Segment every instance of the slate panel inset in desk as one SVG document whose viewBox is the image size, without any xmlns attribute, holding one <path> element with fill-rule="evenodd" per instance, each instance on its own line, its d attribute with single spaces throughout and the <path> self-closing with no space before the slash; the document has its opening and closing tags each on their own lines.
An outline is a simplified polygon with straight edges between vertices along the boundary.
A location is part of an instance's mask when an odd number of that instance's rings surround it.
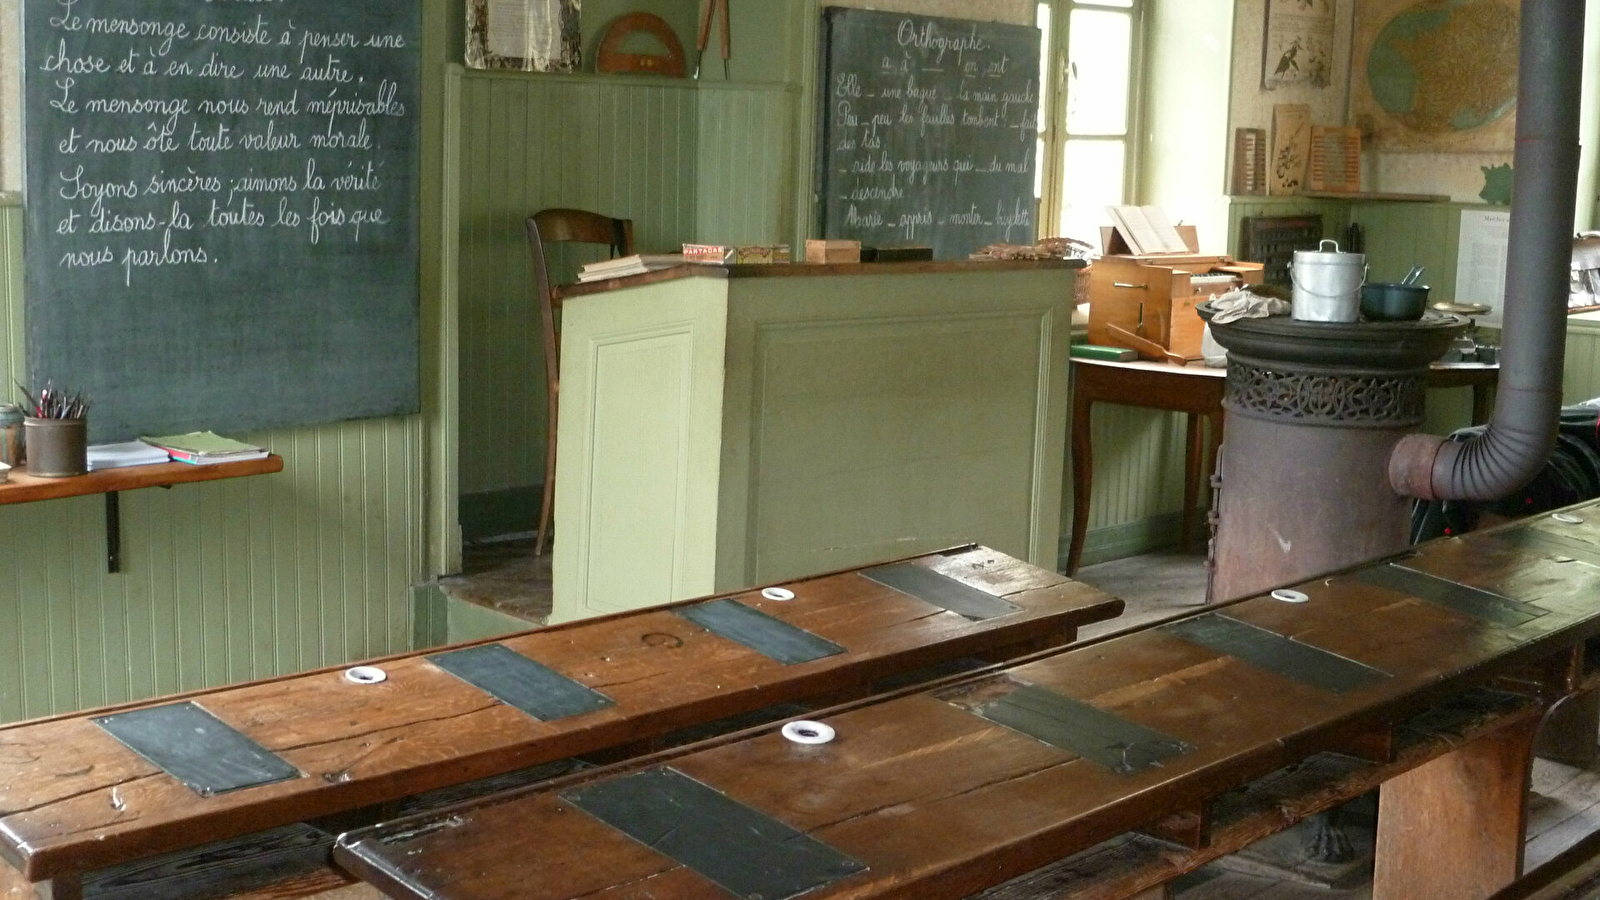
<svg viewBox="0 0 1600 900">
<path fill-rule="evenodd" d="M 1526 552 L 1576 559 L 1593 566 L 1600 567 L 1600 549 L 1583 541 L 1534 528 L 1519 528 L 1486 535 L 1490 539 L 1503 542 Z"/>
<path fill-rule="evenodd" d="M 808 662 L 844 653 L 846 648 L 824 638 L 731 599 L 717 599 L 673 610 L 678 615 L 721 637 L 734 641 L 786 665 Z"/>
<path fill-rule="evenodd" d="M 1513 627 L 1522 625 L 1548 613 L 1546 609 L 1394 563 L 1384 563 L 1349 573 L 1351 577 L 1364 583 L 1420 599 L 1487 622 Z"/>
<path fill-rule="evenodd" d="M 562 799 L 653 850 L 689 868 L 739 897 L 786 900 L 866 870 L 866 866 L 816 839 L 670 768 L 658 768 L 563 792 Z"/>
<path fill-rule="evenodd" d="M 974 710 L 979 716 L 1080 756 L 1119 774 L 1130 775 L 1159 766 L 1163 761 L 1194 751 L 1193 745 L 1114 714 L 1035 685 L 1028 685 Z"/>
<path fill-rule="evenodd" d="M 542 721 L 550 721 L 588 713 L 613 705 L 612 699 L 539 663 L 501 644 L 492 643 L 429 656 L 428 661 L 504 703 Z"/>
<path fill-rule="evenodd" d="M 1323 649 L 1221 614 L 1211 613 L 1159 626 L 1158 630 L 1217 652 L 1234 656 L 1257 667 L 1294 680 L 1338 694 L 1343 694 L 1391 678 L 1388 673 Z"/>
<path fill-rule="evenodd" d="M 163 770 L 201 796 L 206 797 L 301 777 L 301 773 L 293 766 L 191 701 L 130 711 L 92 719 L 95 724 L 144 759 Z"/>
<path fill-rule="evenodd" d="M 985 620 L 1017 612 L 1020 607 L 1002 598 L 975 588 L 923 566 L 912 563 L 900 563 L 863 570 L 860 574 L 871 580 L 922 601 L 961 615 L 971 620 Z"/>
</svg>

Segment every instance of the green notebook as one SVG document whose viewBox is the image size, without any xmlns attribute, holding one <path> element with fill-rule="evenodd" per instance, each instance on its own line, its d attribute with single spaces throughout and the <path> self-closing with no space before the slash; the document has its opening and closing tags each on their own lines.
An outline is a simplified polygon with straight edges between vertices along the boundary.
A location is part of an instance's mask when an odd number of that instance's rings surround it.
<svg viewBox="0 0 1600 900">
<path fill-rule="evenodd" d="M 264 449 L 252 444 L 220 436 L 210 431 L 204 431 L 177 435 L 140 438 L 146 443 L 171 451 L 204 456 L 259 454 Z"/>
<path fill-rule="evenodd" d="M 1077 358 L 1083 358 L 1096 360 L 1125 362 L 1137 360 L 1137 354 L 1134 350 L 1125 348 L 1090 344 L 1075 344 L 1070 347 L 1070 356 Z"/>
</svg>

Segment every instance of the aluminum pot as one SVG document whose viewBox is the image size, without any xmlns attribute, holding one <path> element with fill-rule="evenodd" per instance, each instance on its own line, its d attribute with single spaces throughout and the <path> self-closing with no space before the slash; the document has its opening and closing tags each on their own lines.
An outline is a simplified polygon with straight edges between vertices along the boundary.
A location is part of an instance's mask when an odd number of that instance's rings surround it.
<svg viewBox="0 0 1600 900">
<path fill-rule="evenodd" d="M 1340 252 L 1336 241 L 1322 240 L 1317 251 L 1295 251 L 1290 269 L 1292 285 L 1292 318 L 1302 321 L 1351 323 L 1359 321 L 1361 310 L 1361 290 L 1366 274 L 1365 254 Z M 1329 245 L 1334 246 L 1332 251 L 1324 250 Z"/>
</svg>

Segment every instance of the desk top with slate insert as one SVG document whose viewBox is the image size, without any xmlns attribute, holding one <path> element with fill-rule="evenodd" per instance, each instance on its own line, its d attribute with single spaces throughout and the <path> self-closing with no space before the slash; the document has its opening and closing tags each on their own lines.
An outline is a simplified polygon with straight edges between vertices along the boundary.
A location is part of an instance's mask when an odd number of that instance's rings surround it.
<svg viewBox="0 0 1600 900">
<path fill-rule="evenodd" d="M 792 599 L 771 599 L 756 590 L 558 626 L 482 643 L 379 660 L 386 680 L 364 685 L 333 669 L 104 710 L 0 727 L 0 856 L 31 882 L 55 879 L 251 832 L 326 816 L 536 765 L 659 737 L 672 731 L 807 698 L 862 692 L 881 679 L 970 657 L 1007 658 L 1072 640 L 1078 626 L 1118 616 L 1123 604 L 1102 592 L 983 547 L 969 547 L 786 583 Z"/>
<path fill-rule="evenodd" d="M 1567 522 L 1547 517 L 1420 546 L 1415 552 L 1295 586 L 1308 597 L 1298 604 L 1264 595 L 1004 668 L 836 708 L 815 716 L 837 733 L 830 743 L 803 746 L 768 727 L 343 835 L 334 855 L 338 864 L 395 897 L 465 900 L 648 896 L 661 900 L 732 895 L 758 900 L 890 897 L 959 898 L 1134 829 L 1151 827 L 1322 750 L 1382 747 L 1401 720 L 1484 684 L 1530 680 L 1554 695 L 1573 688 L 1587 640 L 1600 632 L 1600 503 L 1567 510 Z"/>
</svg>

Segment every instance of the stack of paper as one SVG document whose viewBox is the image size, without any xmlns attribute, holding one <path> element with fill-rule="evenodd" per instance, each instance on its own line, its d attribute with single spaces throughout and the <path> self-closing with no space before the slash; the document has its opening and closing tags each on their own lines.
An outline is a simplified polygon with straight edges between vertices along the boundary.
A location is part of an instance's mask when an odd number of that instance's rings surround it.
<svg viewBox="0 0 1600 900">
<path fill-rule="evenodd" d="M 259 459 L 265 458 L 268 454 L 266 448 L 219 436 L 209 431 L 159 437 L 142 437 L 142 441 L 166 452 L 173 460 L 195 465 L 203 465 Z"/>
<path fill-rule="evenodd" d="M 685 257 L 681 254 L 653 254 L 649 255 L 637 254 L 584 265 L 578 275 L 579 282 L 586 282 L 614 278 L 660 270 L 684 264 Z"/>
<path fill-rule="evenodd" d="M 139 441 L 120 443 L 92 445 L 87 448 L 87 464 L 89 471 L 163 463 L 167 462 L 169 457 L 167 451 Z"/>
</svg>

